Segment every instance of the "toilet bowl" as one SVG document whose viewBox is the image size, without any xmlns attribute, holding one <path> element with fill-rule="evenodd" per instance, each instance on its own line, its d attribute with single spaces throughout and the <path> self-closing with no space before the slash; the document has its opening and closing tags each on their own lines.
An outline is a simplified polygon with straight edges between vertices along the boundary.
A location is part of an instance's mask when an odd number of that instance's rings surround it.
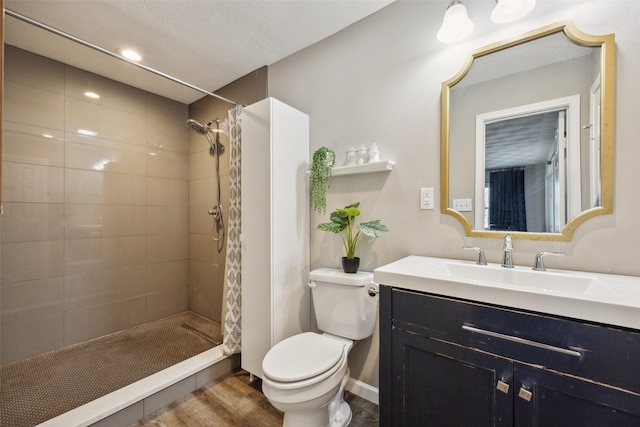
<svg viewBox="0 0 640 427">
<path fill-rule="evenodd" d="M 265 356 L 262 366 L 263 393 L 274 407 L 284 413 L 284 427 L 344 427 L 351 421 L 351 410 L 343 398 L 345 386 L 349 377 L 348 355 L 356 340 L 366 338 L 373 333 L 377 308 L 377 285 L 372 283 L 373 275 L 367 272 L 348 274 L 332 269 L 318 269 L 310 273 L 310 282 L 318 326 L 325 333 L 305 332 L 285 339 L 274 346 Z"/>
</svg>

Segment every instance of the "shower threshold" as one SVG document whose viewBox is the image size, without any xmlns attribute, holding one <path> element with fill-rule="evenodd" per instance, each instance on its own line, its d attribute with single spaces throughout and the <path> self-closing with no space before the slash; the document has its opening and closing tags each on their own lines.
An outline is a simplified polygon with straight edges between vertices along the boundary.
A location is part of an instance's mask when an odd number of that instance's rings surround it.
<svg viewBox="0 0 640 427">
<path fill-rule="evenodd" d="M 0 376 L 2 383 L 0 425 L 8 427 L 24 427 L 37 425 L 49 427 L 87 426 L 109 417 L 119 425 L 128 425 L 231 370 L 236 360 L 223 355 L 221 348 L 202 335 L 213 337 L 218 335 L 217 325 L 191 312 L 187 312 L 132 328 L 1 367 Z"/>
</svg>

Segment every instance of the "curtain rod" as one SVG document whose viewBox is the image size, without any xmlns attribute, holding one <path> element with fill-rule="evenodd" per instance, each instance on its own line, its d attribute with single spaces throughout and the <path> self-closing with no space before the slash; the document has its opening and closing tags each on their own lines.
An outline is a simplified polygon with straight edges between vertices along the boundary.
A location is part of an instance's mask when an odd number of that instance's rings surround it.
<svg viewBox="0 0 640 427">
<path fill-rule="evenodd" d="M 241 105 L 231 100 L 196 86 L 143 64 L 134 62 L 116 53 L 57 29 L 9 9 L 5 9 L 5 14 L 12 17 L 34 26 L 85 46 L 92 49 L 140 68 L 184 86 L 202 93 L 219 99 L 236 106 Z"/>
</svg>

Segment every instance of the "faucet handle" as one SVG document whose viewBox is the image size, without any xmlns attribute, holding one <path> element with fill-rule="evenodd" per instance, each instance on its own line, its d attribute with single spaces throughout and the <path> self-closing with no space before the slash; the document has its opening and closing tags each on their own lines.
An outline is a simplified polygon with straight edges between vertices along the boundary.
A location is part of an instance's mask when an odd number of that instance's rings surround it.
<svg viewBox="0 0 640 427">
<path fill-rule="evenodd" d="M 543 263 L 543 258 L 548 255 L 559 256 L 564 256 L 565 254 L 566 253 L 558 252 L 552 252 L 544 251 L 537 254 L 536 253 L 534 264 L 532 268 L 533 270 L 538 271 L 546 271 L 546 270 Z"/>
<path fill-rule="evenodd" d="M 473 246 L 463 246 L 464 249 L 469 249 L 474 250 L 478 252 L 478 260 L 475 264 L 482 265 L 487 265 L 487 263 L 484 250 L 482 248 Z"/>
<path fill-rule="evenodd" d="M 504 243 L 503 250 L 507 251 L 511 251 L 514 249 L 512 241 L 512 237 L 511 234 L 506 234 L 504 237 Z"/>
</svg>

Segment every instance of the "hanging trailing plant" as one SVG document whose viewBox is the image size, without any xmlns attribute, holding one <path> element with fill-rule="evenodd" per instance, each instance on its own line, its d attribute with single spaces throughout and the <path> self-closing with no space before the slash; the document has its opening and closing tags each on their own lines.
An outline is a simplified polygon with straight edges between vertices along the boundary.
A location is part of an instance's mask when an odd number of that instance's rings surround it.
<svg viewBox="0 0 640 427">
<path fill-rule="evenodd" d="M 332 169 L 335 163 L 335 152 L 332 150 L 323 146 L 319 148 L 313 153 L 310 174 L 310 200 L 312 209 L 320 214 L 326 212 L 326 191 L 330 186 L 332 173 Z"/>
</svg>

